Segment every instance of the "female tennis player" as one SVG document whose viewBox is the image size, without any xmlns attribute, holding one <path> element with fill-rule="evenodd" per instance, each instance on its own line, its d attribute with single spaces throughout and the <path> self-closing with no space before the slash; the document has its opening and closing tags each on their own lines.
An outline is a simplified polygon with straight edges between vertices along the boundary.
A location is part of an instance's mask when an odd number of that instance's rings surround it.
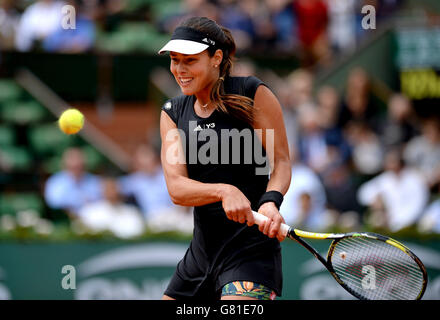
<svg viewBox="0 0 440 320">
<path fill-rule="evenodd" d="M 180 261 L 162 299 L 187 299 L 192 298 L 205 300 L 232 299 L 273 299 L 282 293 L 282 270 L 280 241 L 285 240 L 277 233 L 284 220 L 278 210 L 290 183 L 291 171 L 287 141 L 281 107 L 277 99 L 270 89 L 256 77 L 230 77 L 235 48 L 235 43 L 230 31 L 207 18 L 194 17 L 186 20 L 175 29 L 171 39 L 158 53 L 170 52 L 170 69 L 182 91 L 183 95 L 171 99 L 163 105 L 160 120 L 160 128 L 162 141 L 161 158 L 169 194 L 175 204 L 194 207 L 194 235 L 184 258 Z M 268 222 L 257 226 L 250 210 L 255 210 L 269 218 Z M 263 163 L 259 156 L 258 149 L 267 161 Z"/>
</svg>

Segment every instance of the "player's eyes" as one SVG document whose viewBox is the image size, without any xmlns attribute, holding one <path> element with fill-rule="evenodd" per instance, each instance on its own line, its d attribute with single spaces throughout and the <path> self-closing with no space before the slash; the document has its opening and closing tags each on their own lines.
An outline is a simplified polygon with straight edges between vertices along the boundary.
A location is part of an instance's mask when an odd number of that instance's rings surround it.
<svg viewBox="0 0 440 320">
<path fill-rule="evenodd" d="M 187 58 L 189 59 L 184 59 L 182 62 L 186 64 L 191 64 L 197 61 L 197 59 L 193 58 Z M 171 58 L 171 62 L 175 64 L 180 62 L 181 61 L 177 58 Z"/>
</svg>

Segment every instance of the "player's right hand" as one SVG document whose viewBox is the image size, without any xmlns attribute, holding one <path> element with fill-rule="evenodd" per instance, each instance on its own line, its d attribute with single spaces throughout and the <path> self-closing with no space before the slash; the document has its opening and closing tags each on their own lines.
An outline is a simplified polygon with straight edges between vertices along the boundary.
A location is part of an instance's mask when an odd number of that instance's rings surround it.
<svg viewBox="0 0 440 320">
<path fill-rule="evenodd" d="M 228 219 L 241 223 L 245 223 L 246 222 L 248 226 L 252 226 L 255 222 L 252 212 L 251 203 L 243 193 L 236 187 L 232 185 L 224 184 L 221 189 L 221 193 L 222 205 Z"/>
</svg>

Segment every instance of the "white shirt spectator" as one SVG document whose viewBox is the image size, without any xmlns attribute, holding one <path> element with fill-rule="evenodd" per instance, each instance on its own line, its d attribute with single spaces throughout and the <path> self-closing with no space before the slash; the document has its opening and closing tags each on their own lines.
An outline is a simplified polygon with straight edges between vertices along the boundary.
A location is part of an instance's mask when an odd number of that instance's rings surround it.
<svg viewBox="0 0 440 320">
<path fill-rule="evenodd" d="M 439 178 L 436 173 L 436 170 L 440 170 L 440 142 L 434 143 L 428 140 L 423 134 L 412 139 L 407 145 L 404 152 L 404 156 L 409 165 L 411 165 L 420 170 L 420 171 L 430 184 L 435 184 Z"/>
<path fill-rule="evenodd" d="M 70 211 L 72 214 L 76 214 L 80 209 L 83 206 L 89 203 L 102 199 L 101 182 L 99 176 L 89 173 L 84 173 L 78 180 L 69 172 L 64 170 L 49 177 L 45 185 L 44 196 L 48 206 L 54 209 L 62 209 Z"/>
<path fill-rule="evenodd" d="M 324 228 L 326 222 L 324 218 L 326 198 L 323 186 L 317 175 L 307 166 L 300 164 L 295 164 L 292 168 L 292 179 L 289 189 L 285 195 L 283 202 L 280 208 L 280 212 L 288 225 L 300 225 L 315 230 Z M 310 198 L 310 210 L 304 214 L 301 204 L 301 195 L 308 195 Z"/>
<path fill-rule="evenodd" d="M 429 190 L 425 181 L 415 170 L 408 168 L 403 168 L 398 175 L 391 171 L 387 171 L 367 182 L 362 185 L 358 192 L 358 198 L 360 203 L 367 206 L 372 205 L 379 196 L 383 200 L 386 210 L 388 221 L 388 227 L 394 232 L 413 224 L 419 219 L 421 214 L 427 203 L 429 196 Z"/>
<path fill-rule="evenodd" d="M 27 51 L 31 50 L 35 40 L 42 40 L 49 35 L 61 27 L 62 17 L 63 17 L 62 8 L 65 4 L 63 1 L 38 1 L 27 8 L 21 17 L 16 36 L 16 48 L 20 51 Z"/>
<path fill-rule="evenodd" d="M 440 199 L 438 199 L 429 205 L 429 206 L 423 215 L 418 225 L 419 230 L 423 232 L 428 232 L 439 233 L 440 235 Z"/>
<path fill-rule="evenodd" d="M 90 231 L 97 232 L 110 231 L 116 236 L 123 239 L 139 236 L 145 231 L 145 224 L 141 214 L 134 206 L 121 203 L 117 204 L 111 204 L 108 200 L 103 200 L 84 206 L 79 213 L 79 219 Z"/>
<path fill-rule="evenodd" d="M 134 196 L 143 213 L 145 219 L 149 219 L 160 213 L 162 211 L 170 208 L 174 206 L 169 195 L 164 175 L 162 170 L 160 167 L 155 174 L 149 174 L 142 172 L 135 172 L 120 178 L 119 182 L 121 193 L 127 196 L 131 195 Z"/>
<path fill-rule="evenodd" d="M 329 18 L 329 37 L 333 46 L 342 51 L 351 50 L 355 48 L 356 40 L 356 0 L 328 0 Z"/>
</svg>

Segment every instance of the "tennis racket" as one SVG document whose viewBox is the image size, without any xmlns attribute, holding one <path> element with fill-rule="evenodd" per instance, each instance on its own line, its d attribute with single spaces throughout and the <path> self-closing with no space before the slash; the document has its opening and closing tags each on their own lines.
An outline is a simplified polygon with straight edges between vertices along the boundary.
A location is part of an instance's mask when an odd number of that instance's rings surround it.
<svg viewBox="0 0 440 320">
<path fill-rule="evenodd" d="M 418 300 L 422 298 L 428 282 L 426 269 L 420 259 L 404 245 L 388 237 L 374 233 L 364 232 L 360 233 L 356 232 L 336 234 L 330 233 L 316 233 L 298 230 L 282 223 L 280 230 L 282 234 L 299 243 L 315 256 L 327 269 L 341 286 L 358 299 L 365 300 Z M 305 242 L 302 238 L 317 239 L 326 239 L 333 240 L 328 250 L 326 259 L 319 254 L 312 246 Z M 253 211 L 256 224 L 260 224 L 269 218 L 259 213 Z"/>
</svg>

